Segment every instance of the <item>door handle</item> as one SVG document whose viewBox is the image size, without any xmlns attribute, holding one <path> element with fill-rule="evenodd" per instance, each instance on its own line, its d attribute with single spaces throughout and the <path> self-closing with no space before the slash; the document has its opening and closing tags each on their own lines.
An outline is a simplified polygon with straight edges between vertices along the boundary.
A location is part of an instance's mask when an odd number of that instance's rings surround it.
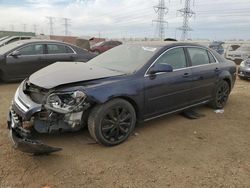
<svg viewBox="0 0 250 188">
<path fill-rule="evenodd" d="M 185 78 L 189 77 L 191 75 L 188 73 L 184 73 L 183 76 Z"/>
<path fill-rule="evenodd" d="M 217 66 L 214 71 L 217 72 L 221 71 L 220 70 Z"/>
</svg>

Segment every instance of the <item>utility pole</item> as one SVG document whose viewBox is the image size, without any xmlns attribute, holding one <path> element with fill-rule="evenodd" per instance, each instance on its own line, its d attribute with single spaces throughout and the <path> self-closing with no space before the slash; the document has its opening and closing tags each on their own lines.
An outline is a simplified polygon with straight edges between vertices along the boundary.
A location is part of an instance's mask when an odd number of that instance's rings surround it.
<svg viewBox="0 0 250 188">
<path fill-rule="evenodd" d="M 157 19 L 152 21 L 157 23 L 157 28 L 156 26 L 158 34 L 158 35 L 161 40 L 165 37 L 165 24 L 167 24 L 167 21 L 165 21 L 165 15 L 167 14 L 168 10 L 168 9 L 165 5 L 165 0 L 159 0 L 159 4 L 155 6 L 154 5 L 154 9 L 157 14 Z"/>
<path fill-rule="evenodd" d="M 36 34 L 38 25 L 37 24 L 33 24 L 33 29 L 35 34 Z"/>
<path fill-rule="evenodd" d="M 182 41 L 187 40 L 188 36 L 188 31 L 192 31 L 192 29 L 189 25 L 189 20 L 195 13 L 195 12 L 191 10 L 190 6 L 190 2 L 193 0 L 185 0 L 185 7 L 182 9 L 178 10 L 179 13 L 180 11 L 182 18 L 183 16 L 183 25 L 181 27 L 177 28 L 182 31 L 181 38 Z"/>
<path fill-rule="evenodd" d="M 69 23 L 70 19 L 68 18 L 63 18 L 64 24 L 63 24 L 65 28 L 64 32 L 65 30 L 65 36 L 69 35 L 69 30 L 68 29 L 70 24 Z"/>
<path fill-rule="evenodd" d="M 46 17 L 49 21 L 49 27 L 50 35 L 53 35 L 54 34 L 53 29 L 54 21 L 54 17 L 48 16 L 50 17 Z"/>
<path fill-rule="evenodd" d="M 12 24 L 10 24 L 10 30 L 13 31 L 14 31 L 14 25 Z"/>
<path fill-rule="evenodd" d="M 26 28 L 27 24 L 22 24 L 23 28 L 23 31 L 26 32 Z"/>
</svg>

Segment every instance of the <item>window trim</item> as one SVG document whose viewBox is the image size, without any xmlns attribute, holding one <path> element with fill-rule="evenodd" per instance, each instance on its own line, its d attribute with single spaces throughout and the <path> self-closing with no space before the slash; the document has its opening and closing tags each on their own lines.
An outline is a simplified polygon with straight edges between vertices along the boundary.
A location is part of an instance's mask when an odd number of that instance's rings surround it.
<svg viewBox="0 0 250 188">
<path fill-rule="evenodd" d="M 217 62 L 217 60 L 210 51 L 207 50 L 207 52 L 209 59 L 210 64 L 213 64 Z M 212 56 L 214 58 L 215 62 L 211 62 L 210 56 Z M 209 54 L 210 54 L 210 55 L 209 56 Z"/>
<path fill-rule="evenodd" d="M 147 74 L 151 67 L 154 66 L 154 65 L 160 57 L 169 51 L 176 48 L 184 48 L 184 52 L 186 48 L 186 50 L 188 54 L 187 54 L 189 57 L 190 61 L 191 61 L 189 53 L 187 50 L 187 48 L 199 48 L 207 51 L 211 53 L 211 55 L 215 58 L 216 62 L 214 63 L 205 64 L 201 65 L 195 65 L 197 66 L 190 65 L 192 66 L 188 65 L 187 67 L 173 70 L 173 72 L 179 71 L 192 68 L 203 66 L 213 65 L 217 63 L 219 63 L 219 62 L 212 52 L 208 49 L 206 47 L 198 46 L 176 46 L 171 48 L 170 48 L 166 50 L 156 58 L 153 62 L 148 68 L 145 72 L 144 77 L 147 77 L 151 75 Z M 166 72 L 158 72 L 160 73 L 156 73 L 155 75 L 164 74 L 166 74 Z M 185 55 L 186 57 L 186 52 Z M 192 62 L 191 63 L 192 65 Z"/>
<path fill-rule="evenodd" d="M 12 56 L 10 54 L 15 51 L 19 51 L 18 50 L 28 46 L 31 45 L 38 44 L 43 45 L 44 52 L 43 54 L 26 55 L 19 55 L 22 56 L 36 56 L 40 55 L 38 56 L 53 55 L 59 55 L 57 54 L 47 54 L 45 53 L 46 51 L 45 49 L 48 47 L 45 45 L 50 44 L 58 44 L 56 43 L 51 43 L 53 42 L 46 43 L 42 42 L 40 43 L 34 43 L 26 44 L 15 49 L 16 50 L 10 50 L 12 51 L 8 53 L 7 57 L 8 57 Z M 60 53 L 60 55 L 71 54 L 77 54 L 76 52 L 71 46 L 59 43 L 59 45 L 64 45 L 70 48 L 73 52 L 74 53 Z"/>
</svg>

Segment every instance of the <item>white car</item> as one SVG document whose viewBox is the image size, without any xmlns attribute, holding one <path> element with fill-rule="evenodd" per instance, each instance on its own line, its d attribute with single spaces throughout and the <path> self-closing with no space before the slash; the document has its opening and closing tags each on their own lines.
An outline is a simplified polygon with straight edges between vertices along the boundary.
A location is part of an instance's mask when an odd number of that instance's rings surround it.
<svg viewBox="0 0 250 188">
<path fill-rule="evenodd" d="M 243 45 L 239 47 L 235 50 L 233 50 L 232 46 L 229 47 L 225 55 L 227 59 L 229 59 L 236 62 L 237 64 L 237 62 L 241 62 L 246 59 L 250 58 L 250 45 Z"/>
</svg>

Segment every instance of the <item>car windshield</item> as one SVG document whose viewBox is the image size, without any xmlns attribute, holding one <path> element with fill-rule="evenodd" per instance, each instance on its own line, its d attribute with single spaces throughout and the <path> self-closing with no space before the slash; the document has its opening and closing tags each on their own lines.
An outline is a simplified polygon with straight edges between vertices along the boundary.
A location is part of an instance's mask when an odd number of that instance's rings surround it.
<svg viewBox="0 0 250 188">
<path fill-rule="evenodd" d="M 89 63 L 105 68 L 121 72 L 128 73 L 132 73 L 136 71 L 140 68 L 157 52 L 160 47 L 151 47 L 140 45 L 121 45 L 119 46 L 114 48 L 94 58 L 87 63 Z"/>
<path fill-rule="evenodd" d="M 19 41 L 11 43 L 10 43 L 1 47 L 0 48 L 0 54 L 4 54 L 9 51 L 16 47 L 17 47 L 23 44 L 24 43 L 22 43 Z"/>
</svg>

